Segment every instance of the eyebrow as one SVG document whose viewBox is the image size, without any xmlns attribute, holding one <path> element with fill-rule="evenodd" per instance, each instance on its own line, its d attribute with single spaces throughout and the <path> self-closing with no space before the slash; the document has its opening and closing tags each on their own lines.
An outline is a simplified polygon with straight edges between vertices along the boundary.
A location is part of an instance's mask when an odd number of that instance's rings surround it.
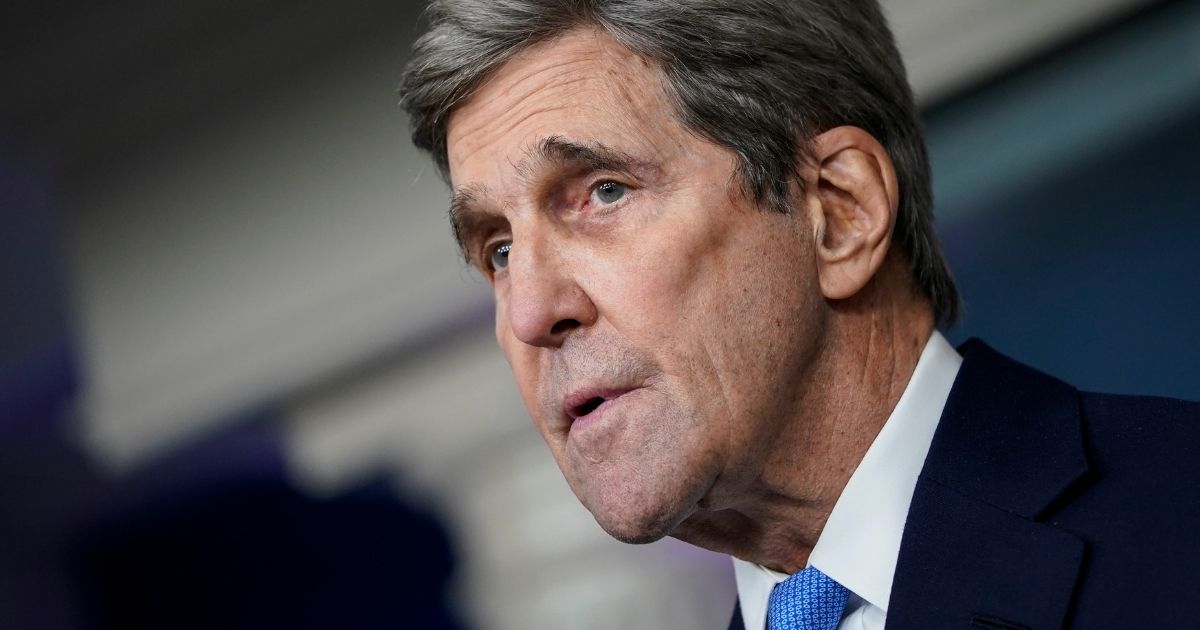
<svg viewBox="0 0 1200 630">
<path fill-rule="evenodd" d="M 480 233 L 484 225 L 496 219 L 496 215 L 485 212 L 478 208 L 478 199 L 485 196 L 485 187 L 468 185 L 453 192 L 448 212 L 448 216 L 452 234 L 466 263 L 471 264 L 471 255 L 468 249 L 469 241 L 472 236 Z"/>
<path fill-rule="evenodd" d="M 537 167 L 544 169 L 550 166 L 587 172 L 606 171 L 621 173 L 634 178 L 644 180 L 658 174 L 662 169 L 655 163 L 618 150 L 598 142 L 576 142 L 554 134 L 544 139 L 528 151 L 516 166 L 517 173 L 524 179 L 530 179 Z M 453 192 L 448 213 L 452 233 L 466 262 L 472 262 L 469 247 L 474 239 L 490 224 L 504 221 L 500 215 L 481 208 L 480 200 L 487 196 L 485 186 L 467 185 Z"/>
<path fill-rule="evenodd" d="M 598 171 L 605 170 L 625 173 L 631 175 L 644 175 L 648 172 L 655 172 L 659 169 L 656 164 L 597 142 L 584 143 L 571 141 L 556 135 L 545 138 L 538 146 L 533 156 L 545 162 L 584 167 L 589 171 Z M 530 161 L 528 156 L 524 162 Z"/>
</svg>

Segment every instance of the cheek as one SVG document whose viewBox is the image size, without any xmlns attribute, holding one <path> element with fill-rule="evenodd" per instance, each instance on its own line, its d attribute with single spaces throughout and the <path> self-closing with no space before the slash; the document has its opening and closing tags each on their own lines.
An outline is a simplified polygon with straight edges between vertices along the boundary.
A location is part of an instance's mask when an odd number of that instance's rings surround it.
<svg viewBox="0 0 1200 630">
<path fill-rule="evenodd" d="M 497 296 L 495 323 L 495 335 L 499 346 L 513 374 L 516 385 L 530 415 L 539 426 L 538 416 L 543 412 L 542 396 L 539 390 L 538 355 L 535 348 L 523 343 L 516 338 L 508 322 L 506 305 L 502 297 Z"/>
<path fill-rule="evenodd" d="M 720 244 L 696 225 L 681 222 L 673 225 L 655 226 L 635 239 L 632 246 L 610 253 L 602 272 L 594 276 L 592 297 L 600 311 L 623 333 L 642 342 L 657 342 L 676 337 L 710 307 L 713 293 L 721 291 L 721 279 L 711 272 L 720 268 L 723 263 L 711 254 Z M 656 344 L 649 347 L 664 347 Z"/>
</svg>

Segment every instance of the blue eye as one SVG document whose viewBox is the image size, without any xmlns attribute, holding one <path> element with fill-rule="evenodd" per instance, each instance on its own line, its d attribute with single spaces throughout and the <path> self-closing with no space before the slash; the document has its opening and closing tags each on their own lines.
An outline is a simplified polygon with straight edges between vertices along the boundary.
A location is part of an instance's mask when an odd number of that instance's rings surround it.
<svg viewBox="0 0 1200 630">
<path fill-rule="evenodd" d="M 628 190 L 623 184 L 611 181 L 605 181 L 596 187 L 593 194 L 602 204 L 612 204 L 624 197 Z"/>
<path fill-rule="evenodd" d="M 511 241 L 505 241 L 494 244 L 488 248 L 488 257 L 491 268 L 495 270 L 502 269 L 507 267 L 509 254 L 512 246 Z"/>
</svg>

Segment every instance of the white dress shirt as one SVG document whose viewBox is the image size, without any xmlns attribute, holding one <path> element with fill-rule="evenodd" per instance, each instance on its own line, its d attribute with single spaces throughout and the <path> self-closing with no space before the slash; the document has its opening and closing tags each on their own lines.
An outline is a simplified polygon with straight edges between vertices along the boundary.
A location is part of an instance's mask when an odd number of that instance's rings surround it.
<svg viewBox="0 0 1200 630">
<path fill-rule="evenodd" d="M 912 376 L 897 405 L 841 493 L 809 557 L 808 566 L 815 567 L 850 590 L 850 597 L 838 630 L 881 630 L 884 626 L 904 525 L 917 481 L 948 396 L 963 359 L 939 332 L 935 331 L 924 348 Z M 734 567 L 743 620 L 747 630 L 765 629 L 768 599 L 774 586 L 788 576 L 734 557 Z"/>
</svg>

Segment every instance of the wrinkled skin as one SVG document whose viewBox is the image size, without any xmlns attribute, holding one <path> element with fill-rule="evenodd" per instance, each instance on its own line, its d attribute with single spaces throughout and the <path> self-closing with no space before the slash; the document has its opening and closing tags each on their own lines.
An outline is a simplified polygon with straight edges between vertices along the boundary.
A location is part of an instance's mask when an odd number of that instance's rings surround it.
<svg viewBox="0 0 1200 630">
<path fill-rule="evenodd" d="M 627 542 L 659 539 L 697 511 L 725 506 L 758 474 L 780 432 L 793 418 L 800 384 L 815 356 L 824 314 L 811 248 L 812 226 L 803 210 L 786 215 L 764 210 L 741 195 L 734 179 L 734 154 L 684 129 L 663 93 L 658 71 L 602 34 L 581 30 L 557 41 L 533 47 L 505 65 L 451 117 L 448 150 L 455 191 L 473 191 L 470 212 L 480 225 L 461 235 L 467 252 L 493 282 L 497 304 L 496 336 L 512 368 L 524 402 L 574 492 L 609 533 Z M 608 170 L 542 155 L 538 146 L 550 137 L 587 146 L 599 144 L 633 158 L 634 168 Z M 574 421 L 563 409 L 565 395 L 587 389 L 624 394 L 606 404 L 597 417 Z M 488 245 L 512 241 L 506 268 L 490 269 Z M 614 202 L 596 187 L 606 181 L 623 185 L 625 194 Z"/>
<path fill-rule="evenodd" d="M 497 302 L 496 334 L 532 418 L 573 490 L 606 531 L 624 541 L 646 542 L 670 535 L 789 573 L 803 566 L 839 494 L 901 395 L 933 326 L 931 306 L 912 284 L 905 256 L 888 248 L 900 197 L 896 174 L 885 149 L 861 128 L 836 126 L 808 141 L 789 213 L 767 210 L 741 194 L 733 153 L 690 132 L 676 119 L 658 70 L 599 31 L 580 28 L 554 40 L 533 45 L 501 66 L 452 114 L 447 129 L 454 229 L 466 254 L 492 284 Z"/>
</svg>

